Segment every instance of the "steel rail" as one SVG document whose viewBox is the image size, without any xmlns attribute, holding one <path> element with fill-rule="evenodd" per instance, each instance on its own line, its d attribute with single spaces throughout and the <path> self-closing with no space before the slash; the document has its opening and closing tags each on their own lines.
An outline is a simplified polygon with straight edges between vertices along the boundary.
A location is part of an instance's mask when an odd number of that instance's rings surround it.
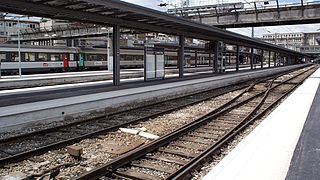
<svg viewBox="0 0 320 180">
<path fill-rule="evenodd" d="M 163 111 L 154 113 L 146 116 L 110 127 L 105 128 L 100 130 L 89 133 L 65 140 L 64 140 L 40 147 L 36 149 L 15 154 L 10 154 L 6 152 L 1 150 L 4 154 L 8 154 L 10 156 L 0 159 L 0 167 L 8 163 L 17 162 L 36 155 L 42 154 L 48 151 L 53 149 L 57 149 L 65 146 L 71 144 L 78 142 L 83 139 L 93 137 L 110 131 L 115 130 L 121 127 L 139 122 L 145 121 L 145 120 L 159 116 L 163 114 L 171 112 L 182 108 L 188 106 L 210 99 L 230 92 L 239 90 L 251 86 L 245 83 L 241 83 L 236 85 L 240 86 L 227 91 L 217 93 L 212 96 L 208 96 L 204 98 L 175 107 L 167 109 Z M 92 121 L 98 120 L 106 115 L 92 119 L 80 121 L 47 129 L 42 130 L 7 138 L 3 139 L 0 139 L 0 143 L 4 144 L 17 140 L 35 135 L 43 134 L 58 131 L 59 128 L 64 128 L 69 127 L 83 123 L 86 123 Z M 228 86 L 212 90 L 207 90 L 202 92 L 194 93 L 181 97 L 174 98 L 169 100 L 172 101 L 182 99 L 188 97 L 210 92 L 211 91 L 217 91 L 222 90 L 229 87 L 234 87 L 232 86 Z M 162 101 L 160 102 L 154 103 L 150 105 L 141 106 L 129 110 L 133 110 L 155 106 L 166 101 Z M 114 115 L 127 112 L 128 110 L 125 110 L 115 113 L 108 114 L 108 116 Z M 264 80 L 269 79 L 268 77 Z"/>
<path fill-rule="evenodd" d="M 76 180 L 95 179 L 110 174 L 117 169 L 126 165 L 134 160 L 142 157 L 146 154 L 151 152 L 163 146 L 189 132 L 194 130 L 212 120 L 212 119 L 224 114 L 229 111 L 246 103 L 264 94 L 268 90 L 265 90 L 253 96 L 233 105 L 230 105 L 237 100 L 240 96 L 235 97 L 235 99 L 229 101 L 217 108 L 217 110 L 214 110 L 192 122 L 178 129 L 171 133 L 159 138 L 159 139 L 152 142 L 148 144 L 142 146 L 124 155 L 120 156 L 97 168 L 85 173 L 80 176 L 75 178 Z M 284 81 L 283 83 L 287 82 L 302 74 L 306 72 L 306 70 Z M 270 88 L 272 89 L 277 88 L 281 84 L 278 84 Z M 242 93 L 240 94 L 246 93 L 248 89 Z"/>
<path fill-rule="evenodd" d="M 276 105 L 284 98 L 297 88 L 307 77 L 306 77 L 298 83 L 288 90 L 278 98 L 265 109 L 258 114 L 252 117 L 254 113 L 254 112 L 250 113 L 238 126 L 229 131 L 229 132 L 210 147 L 198 156 L 193 159 L 187 164 L 180 168 L 179 170 L 172 174 L 168 177 L 165 179 L 183 179 L 188 177 L 191 176 L 191 172 L 195 170 L 198 170 L 199 165 L 212 159 L 212 155 L 215 153 L 231 140 L 238 134 L 251 124 L 258 119 L 262 117 L 272 108 Z M 268 95 L 270 91 L 269 89 L 268 92 L 261 102 L 257 107 L 261 107 L 263 102 L 264 102 Z"/>
<path fill-rule="evenodd" d="M 197 128 L 213 118 L 223 114 L 227 111 L 239 105 L 239 103 L 230 107 L 227 107 L 234 102 L 247 91 L 247 89 L 236 97 L 231 100 L 220 106 L 216 109 L 203 116 L 192 122 L 178 129 L 173 132 L 162 137 L 148 144 L 134 150 L 109 162 L 101 167 L 92 170 L 74 179 L 81 180 L 92 179 L 96 179 L 104 175 L 111 173 L 120 167 L 124 166 L 132 161 L 142 157 L 147 153 L 151 152 L 157 149 L 162 146 L 163 146 L 185 134 Z"/>
<path fill-rule="evenodd" d="M 190 171 L 194 170 L 198 164 L 193 162 L 199 162 L 198 159 L 203 158 L 203 159 L 208 158 L 208 151 L 211 151 L 216 152 L 218 148 L 220 148 L 223 144 L 229 140 L 239 132 L 235 130 L 240 128 L 243 123 L 247 122 L 259 109 L 265 101 L 272 87 L 272 83 L 266 91 L 263 98 L 260 101 L 250 113 L 244 118 L 241 121 L 237 126 L 232 129 L 211 146 L 201 154 L 190 161 L 185 165 L 179 169 L 179 170 L 172 174 L 168 177 L 165 179 L 182 179 L 186 177 Z"/>
<path fill-rule="evenodd" d="M 100 120 L 101 118 L 105 118 L 105 116 L 111 116 L 129 111 L 138 110 L 138 109 L 151 107 L 165 102 L 166 101 L 172 101 L 181 99 L 185 98 L 189 96 L 193 96 L 205 93 L 210 93 L 210 91 L 218 91 L 222 89 L 229 88 L 234 86 L 241 86 L 223 93 L 226 93 L 238 90 L 249 86 L 250 84 L 244 85 L 246 86 L 242 86 L 241 85 L 245 83 L 238 83 L 234 85 L 230 85 L 223 87 L 222 87 L 215 89 L 211 89 L 203 91 L 184 95 L 185 96 L 171 98 L 164 101 L 161 101 L 145 105 L 139 106 L 133 108 L 122 110 L 115 112 L 103 115 L 89 119 L 87 119 L 66 124 L 62 125 L 60 125 L 50 128 L 43 129 L 26 133 L 20 135 L 12 136 L 4 138 L 0 138 L 0 143 L 7 143 L 7 142 L 22 138 L 25 138 L 33 135 L 42 133 L 53 132 L 60 128 L 70 127 L 71 126 L 96 120 Z M 205 98 L 201 100 L 184 105 L 178 106 L 174 108 L 168 110 L 166 113 L 180 109 L 186 106 L 189 106 L 197 103 L 201 101 L 207 100 L 214 97 L 222 95 L 220 92 L 219 94 Z M 161 111 L 160 113 L 156 113 L 144 118 L 151 118 L 155 116 L 161 115 Z M 259 82 L 267 80 L 271 78 L 272 77 L 266 77 L 268 78 L 264 78 L 257 81 L 255 82 Z M 295 69 L 289 71 L 281 73 L 279 75 L 283 74 L 297 70 Z M 134 123 L 134 120 L 133 122 L 130 123 Z"/>
<path fill-rule="evenodd" d="M 0 139 L 0 143 L 5 143 L 22 138 L 26 138 L 26 137 L 42 133 L 54 132 L 60 128 L 64 128 L 83 123 L 86 123 L 91 121 L 103 119 L 107 116 L 111 116 L 123 113 L 125 113 L 128 111 L 132 111 L 137 110 L 142 108 L 146 108 L 158 105 L 165 102 L 166 101 L 172 101 L 181 99 L 185 98 L 189 96 L 193 96 L 205 93 L 207 93 L 213 90 L 211 89 L 212 90 L 208 90 L 201 92 L 192 93 L 181 97 L 176 97 L 162 101 L 149 104 L 136 107 L 119 111 L 96 117 L 91 119 L 87 119 L 70 123 L 64 125 L 60 125 L 50 128 L 35 131 L 23 134 Z M 217 91 L 221 89 L 228 88 L 234 86 L 240 85 L 241 83 L 238 84 L 224 87 L 222 87 L 217 89 L 213 89 Z M 182 105 L 168 110 L 168 112 L 176 110 L 181 108 L 185 106 L 185 105 Z M 146 117 L 144 118 L 151 118 L 158 115 L 161 115 L 161 112 L 159 112 Z M 244 87 L 240 87 L 235 89 L 233 89 L 229 92 L 238 90 L 245 87 L 244 85 Z M 202 100 L 198 100 L 201 101 L 206 100 L 215 97 L 213 96 L 205 98 Z M 186 105 L 188 106 L 188 105 L 192 105 L 199 102 L 193 102 Z M 221 95 L 222 94 L 218 94 L 217 96 Z M 131 122 L 132 123 L 135 121 Z"/>
</svg>

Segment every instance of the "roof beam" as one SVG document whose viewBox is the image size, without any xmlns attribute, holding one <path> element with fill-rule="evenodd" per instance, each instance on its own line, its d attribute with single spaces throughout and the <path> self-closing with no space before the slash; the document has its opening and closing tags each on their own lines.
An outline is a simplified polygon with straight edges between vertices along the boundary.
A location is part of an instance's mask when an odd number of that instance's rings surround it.
<svg viewBox="0 0 320 180">
<path fill-rule="evenodd" d="M 252 39 L 246 36 L 241 35 L 223 30 L 203 24 L 166 14 L 161 12 L 124 2 L 113 0 L 94 0 L 96 1 L 88 0 L 83 0 L 80 2 L 85 2 L 91 5 L 95 5 L 103 7 L 111 7 L 126 12 L 131 12 L 140 16 L 148 21 L 153 19 L 162 20 L 168 23 L 166 27 L 165 25 L 160 26 L 153 24 L 149 24 L 145 22 L 140 22 L 129 20 L 131 19 L 113 17 L 108 15 L 104 15 L 82 11 L 63 8 L 54 7 L 54 4 L 47 5 L 36 2 L 33 3 L 29 1 L 19 0 L 2 0 L 0 4 L 0 10 L 9 12 L 56 19 L 60 19 L 100 24 L 110 24 L 117 25 L 129 28 L 146 30 L 154 32 L 160 32 L 175 35 L 182 35 L 188 37 L 213 41 L 223 41 L 230 44 L 236 44 L 249 47 L 262 48 L 260 49 L 279 51 L 299 55 L 303 54 L 294 51 L 261 41 L 256 39 Z M 179 29 L 173 28 L 178 27 Z"/>
<path fill-rule="evenodd" d="M 38 3 L 45 3 L 50 2 L 55 0 L 41 0 L 39 1 L 35 1 Z"/>
<path fill-rule="evenodd" d="M 61 4 L 55 7 L 66 7 L 80 4 L 83 4 L 83 2 L 77 2 L 79 1 L 75 2 L 70 2 L 62 4 Z"/>
</svg>

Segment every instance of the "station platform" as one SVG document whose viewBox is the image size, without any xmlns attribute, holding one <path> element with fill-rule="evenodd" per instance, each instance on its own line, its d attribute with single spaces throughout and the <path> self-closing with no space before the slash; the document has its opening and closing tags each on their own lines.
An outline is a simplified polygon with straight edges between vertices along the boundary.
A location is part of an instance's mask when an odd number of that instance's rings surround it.
<svg viewBox="0 0 320 180">
<path fill-rule="evenodd" d="M 50 86 L 68 84 L 82 83 L 95 82 L 99 82 L 108 81 L 113 79 L 113 75 L 111 71 L 103 70 L 93 71 L 72 72 L 54 73 L 42 74 L 38 74 L 22 75 L 22 77 L 17 75 L 13 75 L 1 76 L 0 81 L 0 90 L 23 88 L 37 87 L 42 86 Z M 144 75 L 143 68 L 137 68 L 135 69 L 121 69 L 120 75 L 122 80 L 127 79 L 138 78 L 142 81 Z M 214 67 L 202 66 L 196 67 L 185 67 L 184 72 L 184 76 L 191 76 L 195 75 L 208 73 L 212 73 Z M 165 70 L 166 78 L 173 78 L 178 76 L 178 69 L 175 67 L 167 67 Z M 250 69 L 250 65 L 240 65 L 240 70 L 245 70 Z M 227 66 L 227 72 L 235 71 L 235 66 Z M 256 67 L 253 68 L 256 69 Z"/>
<path fill-rule="evenodd" d="M 320 141 L 319 137 L 320 133 L 320 112 L 319 108 L 320 102 L 320 68 L 313 74 L 281 104 L 259 125 L 247 136 L 218 164 L 202 179 L 205 180 L 234 180 L 272 180 L 314 180 L 319 179 L 320 175 L 319 167 L 320 163 Z"/>
<path fill-rule="evenodd" d="M 10 76 L 2 76 L 0 80 L 0 90 L 20 88 L 36 87 L 41 86 L 48 86 L 65 84 L 78 83 L 105 81 L 111 80 L 113 79 L 113 75 L 111 71 L 103 70 L 105 71 L 99 70 L 101 71 L 93 71 L 71 72 L 56 73 L 42 74 L 24 75 L 21 77 L 16 75 Z M 123 79 L 140 78 L 144 76 L 143 68 L 139 68 L 137 69 L 121 69 L 120 75 L 122 80 Z M 186 68 L 185 71 L 187 77 L 193 74 L 197 74 L 201 72 L 204 73 L 210 71 L 212 72 L 212 67 L 199 67 L 195 68 Z M 165 71 L 167 77 L 177 76 L 178 70 L 175 68 L 167 68 Z"/>
<path fill-rule="evenodd" d="M 240 71 L 236 73 L 229 73 L 217 75 L 206 75 L 192 76 L 191 78 L 177 79 L 168 79 L 160 81 L 146 82 L 139 83 L 135 82 L 129 84 L 118 86 L 111 86 L 101 85 L 98 87 L 80 87 L 68 89 L 49 90 L 45 89 L 38 90 L 27 89 L 23 91 L 17 90 L 0 91 L 0 131 L 5 131 L 11 128 L 19 128 L 33 123 L 44 122 L 61 121 L 75 119 L 90 118 L 103 115 L 120 107 L 134 105 L 147 102 L 153 102 L 160 99 L 177 97 L 196 92 L 214 88 L 218 88 L 265 77 L 278 73 L 288 71 L 307 66 L 307 64 L 302 65 L 296 65 L 265 69 L 259 69 L 252 71 Z"/>
</svg>

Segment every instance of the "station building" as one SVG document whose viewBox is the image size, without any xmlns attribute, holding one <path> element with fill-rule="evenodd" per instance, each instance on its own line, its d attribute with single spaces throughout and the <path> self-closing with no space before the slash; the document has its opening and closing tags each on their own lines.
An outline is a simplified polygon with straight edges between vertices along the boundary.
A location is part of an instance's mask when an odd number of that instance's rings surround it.
<svg viewBox="0 0 320 180">
<path fill-rule="evenodd" d="M 40 23 L 33 20 L 26 20 L 24 19 L 19 21 L 19 23 L 17 19 L 10 19 L 3 17 L 5 16 L 0 16 L 0 43 L 5 43 L 12 34 L 17 34 L 17 30 L 19 26 L 20 31 L 22 31 L 26 29 L 36 29 L 40 27 Z"/>
<path fill-rule="evenodd" d="M 278 45 L 294 50 L 309 54 L 316 54 L 320 55 L 320 32 L 312 32 L 310 33 L 280 33 L 268 34 L 264 34 L 262 40 L 266 41 L 266 42 Z"/>
</svg>

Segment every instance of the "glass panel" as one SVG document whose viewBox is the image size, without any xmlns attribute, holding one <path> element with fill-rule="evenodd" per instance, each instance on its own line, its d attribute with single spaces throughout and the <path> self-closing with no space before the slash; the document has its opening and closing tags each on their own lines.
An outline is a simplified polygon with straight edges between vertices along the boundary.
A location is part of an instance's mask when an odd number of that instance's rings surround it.
<svg viewBox="0 0 320 180">
<path fill-rule="evenodd" d="M 62 59 L 60 54 L 51 54 L 51 61 L 61 61 L 61 59 Z"/>
<path fill-rule="evenodd" d="M 95 61 L 96 57 L 96 55 L 89 54 L 86 56 L 86 60 L 89 61 Z"/>
<path fill-rule="evenodd" d="M 106 56 L 104 55 L 88 54 L 86 56 L 86 60 L 89 61 L 106 61 Z"/>
<path fill-rule="evenodd" d="M 9 56 L 9 61 L 12 62 L 17 61 L 15 62 L 19 61 L 18 53 L 10 53 Z"/>
<path fill-rule="evenodd" d="M 6 54 L 5 53 L 1 53 L 0 56 L 0 60 L 1 62 L 5 62 L 6 60 Z"/>
<path fill-rule="evenodd" d="M 106 55 L 98 55 L 98 59 L 96 60 L 101 61 L 106 61 Z"/>
<path fill-rule="evenodd" d="M 39 53 L 39 61 L 47 61 L 47 54 L 45 53 Z"/>
<path fill-rule="evenodd" d="M 25 61 L 35 61 L 35 53 L 25 53 Z"/>
</svg>

